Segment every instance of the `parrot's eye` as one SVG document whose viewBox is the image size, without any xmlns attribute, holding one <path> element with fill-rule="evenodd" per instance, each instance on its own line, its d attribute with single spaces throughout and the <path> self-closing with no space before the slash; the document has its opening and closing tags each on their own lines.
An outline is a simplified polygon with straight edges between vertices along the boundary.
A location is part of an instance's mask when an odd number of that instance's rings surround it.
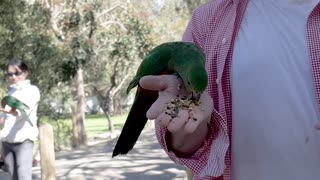
<svg viewBox="0 0 320 180">
<path fill-rule="evenodd" d="M 188 81 L 187 84 L 190 85 L 192 84 Z"/>
</svg>

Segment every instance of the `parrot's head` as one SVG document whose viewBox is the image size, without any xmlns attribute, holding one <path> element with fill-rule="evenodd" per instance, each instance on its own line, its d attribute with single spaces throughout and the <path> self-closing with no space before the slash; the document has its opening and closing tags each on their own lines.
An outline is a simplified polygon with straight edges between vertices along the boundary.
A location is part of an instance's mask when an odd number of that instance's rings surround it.
<svg viewBox="0 0 320 180">
<path fill-rule="evenodd" d="M 185 86 L 188 93 L 189 94 L 191 95 L 191 99 L 193 100 L 195 104 L 199 104 L 200 102 L 199 100 L 203 91 L 205 91 L 206 88 L 208 84 L 208 78 L 206 70 L 202 68 L 198 68 L 194 67 L 187 71 L 186 74 L 181 76 L 183 80 Z"/>
</svg>

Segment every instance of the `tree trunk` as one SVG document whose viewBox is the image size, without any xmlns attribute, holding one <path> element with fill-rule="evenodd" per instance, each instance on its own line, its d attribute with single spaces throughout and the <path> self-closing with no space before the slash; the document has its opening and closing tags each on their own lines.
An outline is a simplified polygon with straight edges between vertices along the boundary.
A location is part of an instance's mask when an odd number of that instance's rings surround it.
<svg viewBox="0 0 320 180">
<path fill-rule="evenodd" d="M 79 142 L 79 146 L 86 146 L 87 144 L 87 138 L 84 124 L 85 118 L 85 95 L 83 77 L 83 72 L 82 68 L 79 68 L 77 71 L 77 79 L 76 83 L 77 87 L 77 94 L 78 100 L 77 105 L 76 124 L 78 132 Z"/>
<path fill-rule="evenodd" d="M 108 121 L 108 128 L 111 134 L 113 134 L 114 128 L 113 123 L 108 113 L 104 112 Z"/>
<path fill-rule="evenodd" d="M 94 94 L 97 95 L 99 103 L 100 108 L 102 109 L 107 119 L 108 123 L 108 128 L 112 135 L 114 128 L 112 121 L 110 117 L 110 110 L 113 108 L 109 108 L 109 103 L 110 99 L 108 95 L 109 94 L 108 92 L 106 97 L 104 97 L 101 93 L 97 88 L 97 87 L 94 86 L 93 91 L 94 89 Z"/>
<path fill-rule="evenodd" d="M 75 148 L 80 146 L 80 145 L 79 141 L 80 143 L 79 137 L 77 125 L 77 119 L 76 106 L 74 105 L 71 106 L 72 118 L 72 122 L 73 138 L 73 145 L 72 143 L 73 148 Z"/>
<path fill-rule="evenodd" d="M 120 98 L 120 97 L 115 95 L 113 100 L 114 114 L 118 114 L 117 115 L 122 113 L 121 109 Z"/>
<path fill-rule="evenodd" d="M 102 107 L 104 108 L 102 108 L 107 118 L 108 122 L 108 127 L 111 134 L 113 133 L 114 127 L 112 121 L 110 117 L 110 114 L 113 113 L 114 109 L 113 104 L 113 97 L 110 96 L 110 93 L 107 93 L 107 95 L 104 99 L 103 101 L 103 105 Z"/>
</svg>

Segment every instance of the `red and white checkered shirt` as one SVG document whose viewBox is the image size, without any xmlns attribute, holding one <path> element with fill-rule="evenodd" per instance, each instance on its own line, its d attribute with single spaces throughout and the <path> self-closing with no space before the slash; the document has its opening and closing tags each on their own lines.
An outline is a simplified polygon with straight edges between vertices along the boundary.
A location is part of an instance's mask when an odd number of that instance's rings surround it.
<svg viewBox="0 0 320 180">
<path fill-rule="evenodd" d="M 202 48 L 206 55 L 206 67 L 209 78 L 208 92 L 212 96 L 214 103 L 214 110 L 212 115 L 209 134 L 203 146 L 189 158 L 179 158 L 172 152 L 168 150 L 165 139 L 165 135 L 167 130 L 156 125 L 156 133 L 160 144 L 174 162 L 185 165 L 195 173 L 194 179 L 228 180 L 231 179 L 231 142 L 232 122 L 230 76 L 230 68 L 235 41 L 247 4 L 247 0 L 213 0 L 195 10 L 184 35 L 183 40 L 193 42 Z M 309 53 L 313 76 L 317 100 L 320 108 L 320 2 L 309 15 L 306 28 Z"/>
</svg>

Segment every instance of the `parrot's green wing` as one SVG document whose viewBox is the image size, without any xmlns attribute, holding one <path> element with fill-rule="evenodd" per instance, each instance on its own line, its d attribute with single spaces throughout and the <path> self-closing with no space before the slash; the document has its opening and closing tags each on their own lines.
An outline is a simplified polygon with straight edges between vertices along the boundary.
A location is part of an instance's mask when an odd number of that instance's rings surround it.
<svg viewBox="0 0 320 180">
<path fill-rule="evenodd" d="M 173 57 L 171 59 L 170 63 L 174 70 L 181 78 L 185 86 L 187 91 L 190 93 L 201 93 L 206 89 L 208 82 L 208 76 L 205 67 L 205 58 L 204 54 L 200 48 L 192 43 L 185 42 L 181 42 L 181 43 L 176 44 L 175 53 L 173 53 Z"/>
<path fill-rule="evenodd" d="M 174 72 L 172 68 L 168 67 L 168 63 L 170 60 L 173 52 L 173 48 L 167 45 L 169 44 L 166 43 L 161 45 L 160 45 L 155 48 L 144 58 L 139 67 L 134 78 L 133 79 L 129 84 L 128 88 L 127 89 L 127 94 L 133 88 L 138 85 L 139 81 L 143 76 L 150 75 L 156 75 L 168 73 L 168 71 Z"/>
<path fill-rule="evenodd" d="M 113 152 L 112 157 L 116 156 L 119 154 L 127 154 L 133 147 L 141 133 L 147 121 L 146 112 L 157 98 L 158 96 L 158 92 L 144 89 L 138 86 L 136 93 L 134 102 L 131 108 L 119 138 Z M 129 93 L 131 89 L 135 87 L 139 84 L 139 80 L 144 76 L 149 75 L 153 75 L 165 73 L 167 71 L 168 61 L 170 60 L 172 52 L 172 48 L 166 45 L 167 44 L 163 44 L 153 49 L 143 60 L 138 69 L 135 76 L 129 84 L 127 89 L 127 93 Z"/>
<path fill-rule="evenodd" d="M 202 93 L 205 89 L 207 85 L 207 74 L 205 68 L 205 60 L 204 55 L 200 48 L 192 43 L 184 42 L 168 42 L 160 45 L 156 47 L 144 58 L 139 67 L 135 76 L 128 86 L 127 91 L 128 92 L 139 84 L 139 80 L 144 76 L 148 75 L 177 74 L 183 81 L 187 90 L 191 94 Z M 146 113 L 158 97 L 158 92 L 144 89 L 138 85 L 134 102 L 131 108 L 121 133 L 113 151 L 112 157 L 122 154 L 126 154 L 133 148 L 147 121 Z"/>
<path fill-rule="evenodd" d="M 2 107 L 6 107 L 4 106 L 7 105 L 11 107 L 12 108 L 18 109 L 21 113 L 21 114 L 28 123 L 32 126 L 33 126 L 33 125 L 27 113 L 26 112 L 29 108 L 28 106 L 16 98 L 12 96 L 8 95 L 9 96 L 5 96 L 1 101 Z"/>
<path fill-rule="evenodd" d="M 15 108 L 21 110 L 21 109 L 28 110 L 29 108 L 28 106 L 13 96 L 7 95 L 9 96 L 5 96 L 1 101 L 2 105 L 3 108 L 6 105 L 11 106 L 9 107 Z"/>
</svg>

